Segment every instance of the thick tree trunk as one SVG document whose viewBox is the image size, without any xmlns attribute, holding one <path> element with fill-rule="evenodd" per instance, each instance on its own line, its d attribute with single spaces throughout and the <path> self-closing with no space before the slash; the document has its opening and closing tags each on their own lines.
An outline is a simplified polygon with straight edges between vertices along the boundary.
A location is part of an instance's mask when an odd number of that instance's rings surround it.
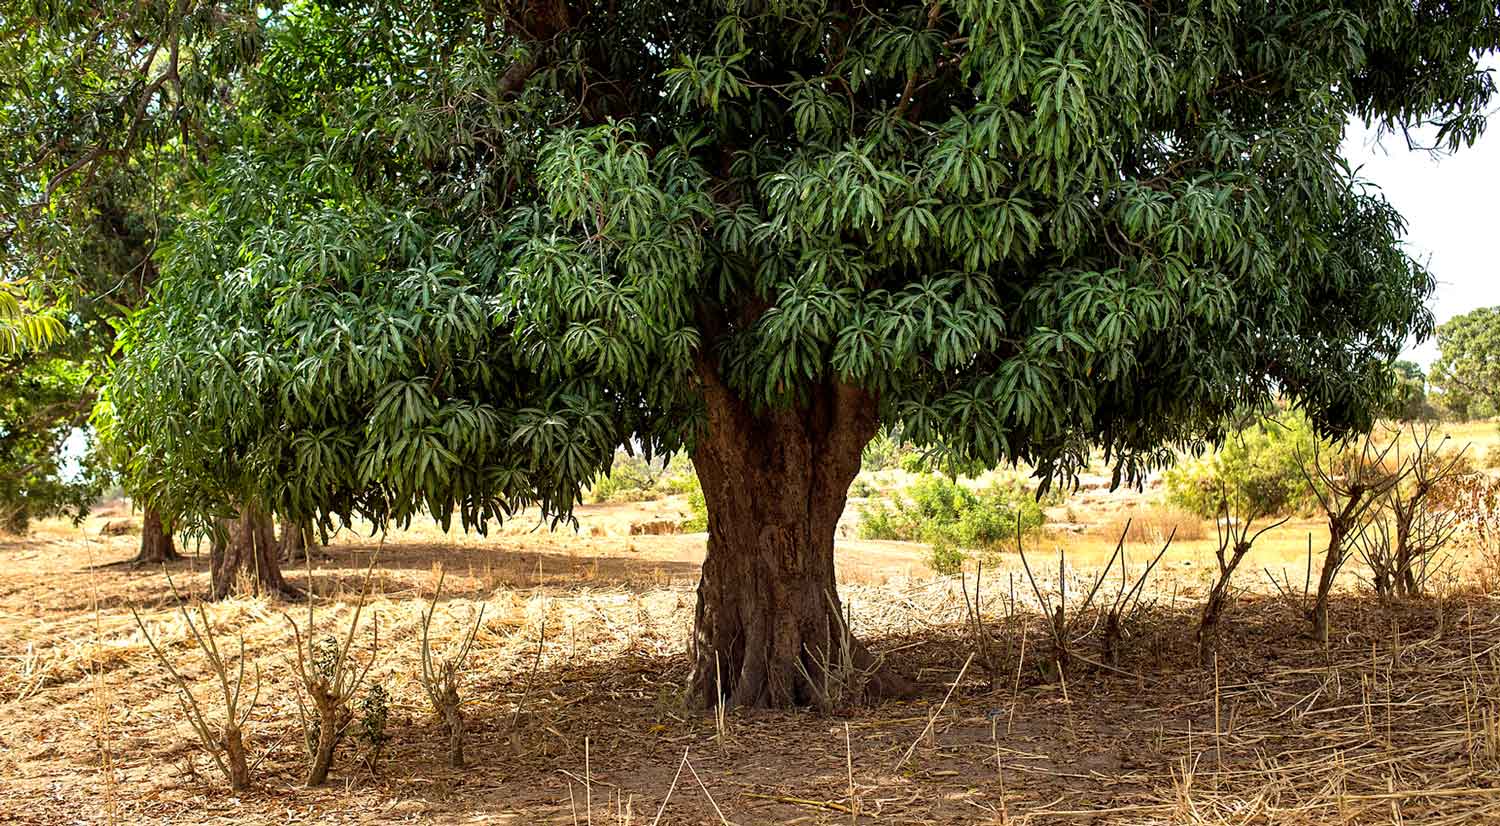
<svg viewBox="0 0 1500 826">
<path fill-rule="evenodd" d="M 331 769 L 336 749 L 343 738 L 343 734 L 349 722 L 350 714 L 344 707 L 337 705 L 330 695 L 314 696 L 318 725 L 315 740 L 311 743 L 305 785 L 310 788 L 324 784 Z"/>
<path fill-rule="evenodd" d="M 140 547 L 137 555 L 131 562 L 136 566 L 161 564 L 182 559 L 176 548 L 172 533 L 166 529 L 159 512 L 152 508 L 147 507 L 144 511 Z"/>
<path fill-rule="evenodd" d="M 756 414 L 719 382 L 710 369 L 702 369 L 709 420 L 692 453 L 708 509 L 708 549 L 698 591 L 693 649 L 692 699 L 699 705 L 774 707 L 811 704 L 829 708 L 906 690 L 907 686 L 847 632 L 836 587 L 833 557 L 836 524 L 844 508 L 847 491 L 860 467 L 862 449 L 877 430 L 876 399 L 860 390 L 842 385 L 821 387 L 805 407 Z"/>
<path fill-rule="evenodd" d="M 293 599 L 301 599 L 301 592 L 286 582 L 280 568 L 280 549 L 275 537 L 273 522 L 268 514 L 253 506 L 245 506 L 239 518 L 221 520 L 211 551 L 212 599 L 223 599 L 238 589 L 242 581 L 248 591 L 255 595 L 265 594 Z"/>
</svg>

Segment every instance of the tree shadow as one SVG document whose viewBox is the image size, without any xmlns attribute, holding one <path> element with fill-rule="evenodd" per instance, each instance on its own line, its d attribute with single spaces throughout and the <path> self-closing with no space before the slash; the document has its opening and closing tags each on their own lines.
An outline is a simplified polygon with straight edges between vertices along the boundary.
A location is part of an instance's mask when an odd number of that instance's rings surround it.
<svg viewBox="0 0 1500 826">
<path fill-rule="evenodd" d="M 312 567 L 312 581 L 316 593 L 350 597 L 359 593 L 372 558 L 371 574 L 382 593 L 415 585 L 423 590 L 434 586 L 438 570 L 445 570 L 443 593 L 449 597 L 479 598 L 499 590 L 543 589 L 560 592 L 621 588 L 640 590 L 696 584 L 702 569 L 697 562 L 663 560 L 604 553 L 566 553 L 525 548 L 506 549 L 483 546 L 404 542 L 387 544 L 340 545 L 319 549 Z M 295 585 L 307 582 L 306 565 L 287 564 L 282 570 Z"/>
</svg>

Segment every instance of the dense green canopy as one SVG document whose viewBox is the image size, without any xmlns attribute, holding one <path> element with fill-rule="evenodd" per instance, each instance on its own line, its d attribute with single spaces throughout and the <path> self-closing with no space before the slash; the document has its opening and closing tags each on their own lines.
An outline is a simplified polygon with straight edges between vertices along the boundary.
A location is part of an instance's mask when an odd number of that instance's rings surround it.
<svg viewBox="0 0 1500 826">
<path fill-rule="evenodd" d="M 621 444 L 668 452 L 692 445 L 701 430 L 706 382 L 761 410 L 814 408 L 831 387 L 858 387 L 906 437 L 988 465 L 1019 459 L 1065 474 L 1101 445 L 1127 479 L 1165 460 L 1164 446 L 1218 438 L 1226 412 L 1287 393 L 1327 429 L 1364 425 L 1391 384 L 1386 364 L 1409 337 L 1429 334 L 1431 277 L 1402 251 L 1400 216 L 1337 155 L 1350 116 L 1398 129 L 1434 122 L 1446 147 L 1478 135 L 1495 86 L 1476 56 L 1500 43 L 1495 2 L 1034 2 L 1019 0 L 854 4 L 821 0 L 607 3 L 540 1 L 522 4 L 301 2 L 261 16 L 256 69 L 244 78 L 224 153 L 160 259 L 165 275 L 154 305 L 136 320 L 111 391 L 118 437 L 133 447 L 133 482 L 179 512 L 211 510 L 250 496 L 283 513 L 406 519 L 424 509 L 475 526 L 526 503 L 564 514 Z"/>
<path fill-rule="evenodd" d="M 1491 415 L 1500 408 L 1500 306 L 1478 309 L 1451 319 L 1438 328 L 1439 355 L 1432 368 L 1433 383 L 1443 396 L 1444 403 L 1463 417 L 1483 412 Z"/>
<path fill-rule="evenodd" d="M 99 479 L 94 474 L 76 475 L 78 456 L 62 457 L 60 447 L 86 423 L 114 347 L 117 323 L 143 303 L 158 273 L 152 258 L 157 240 L 171 233 L 181 196 L 193 190 L 183 182 L 213 158 L 241 68 L 256 55 L 260 15 L 250 4 L 165 2 L 36 3 L 31 0 L 0 0 L 0 183 L 0 356 L 7 343 L 7 282 L 24 283 L 29 309 L 25 324 L 53 335 L 44 353 L 0 359 L 0 386 L 8 395 L 0 401 L 0 508 L 16 523 L 66 507 L 74 512 L 97 493 Z M 81 459 L 89 469 L 104 469 L 106 457 L 90 452 Z"/>
</svg>

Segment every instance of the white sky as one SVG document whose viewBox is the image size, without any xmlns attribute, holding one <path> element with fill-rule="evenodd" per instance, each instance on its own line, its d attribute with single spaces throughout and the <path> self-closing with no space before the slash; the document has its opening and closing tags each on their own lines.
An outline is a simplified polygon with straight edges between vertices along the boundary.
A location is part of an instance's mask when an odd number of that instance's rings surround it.
<svg viewBox="0 0 1500 826">
<path fill-rule="evenodd" d="M 1500 305 L 1500 257 L 1496 243 L 1500 238 L 1500 214 L 1494 209 L 1496 189 L 1500 189 L 1500 112 L 1492 113 L 1488 132 L 1472 147 L 1436 157 L 1421 151 L 1408 151 L 1402 135 L 1387 135 L 1377 144 L 1373 132 L 1359 123 L 1351 124 L 1343 148 L 1344 155 L 1360 170 L 1362 177 L 1378 185 L 1392 205 L 1407 219 L 1409 253 L 1429 267 L 1439 285 L 1430 305 L 1439 323 L 1479 307 Z M 1434 339 L 1420 345 L 1408 344 L 1407 357 L 1427 366 L 1437 355 Z"/>
</svg>

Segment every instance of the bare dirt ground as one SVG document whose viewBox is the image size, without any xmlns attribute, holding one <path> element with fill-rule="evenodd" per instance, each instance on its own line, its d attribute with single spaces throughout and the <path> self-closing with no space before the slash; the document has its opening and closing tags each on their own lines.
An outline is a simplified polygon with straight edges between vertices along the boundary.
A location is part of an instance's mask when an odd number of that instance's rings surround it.
<svg viewBox="0 0 1500 826">
<path fill-rule="evenodd" d="M 175 608 L 162 571 L 90 567 L 131 557 L 138 537 L 98 535 L 109 513 L 77 527 L 49 523 L 29 537 L 0 540 L 0 823 L 959 824 L 1500 823 L 1500 600 L 1449 584 L 1440 597 L 1386 608 L 1357 592 L 1355 570 L 1334 609 L 1334 639 L 1326 652 L 1309 639 L 1296 607 L 1264 594 L 1262 567 L 1300 562 L 1310 523 L 1288 526 L 1277 551 L 1245 563 L 1242 582 L 1253 587 L 1226 621 L 1225 653 L 1216 670 L 1197 667 L 1193 637 L 1206 545 L 1191 543 L 1169 557 L 1148 588 L 1147 607 L 1132 621 L 1117 671 L 1079 661 L 1057 681 L 1038 669 L 1047 633 L 1014 558 L 986 565 L 986 616 L 999 644 L 992 671 L 973 661 L 963 596 L 975 581 L 932 577 L 916 544 L 842 540 L 838 551 L 842 588 L 857 633 L 920 685 L 918 697 L 837 713 L 732 711 L 721 720 L 680 705 L 702 536 L 629 536 L 629 525 L 680 512 L 680 500 L 585 507 L 578 535 L 518 522 L 489 539 L 452 537 L 424 527 L 379 540 L 344 533 L 292 582 L 314 589 L 320 633 L 347 624 L 370 555 L 380 546 L 369 607 L 380 619 L 372 678 L 391 692 L 390 744 L 374 773 L 343 752 L 327 787 L 304 790 L 289 614 L 305 623 L 306 606 L 242 597 L 206 607 L 221 640 L 242 639 L 264 683 L 248 728 L 258 788 L 242 797 L 231 794 L 182 721 L 173 687 L 128 611 L 132 605 L 207 707 L 216 710 L 213 681 Z M 470 769 L 448 769 L 441 730 L 416 682 L 420 615 L 444 564 L 448 572 L 434 635 L 452 639 L 486 605 L 466 686 Z M 181 590 L 200 594 L 207 585 L 201 562 L 190 559 L 169 570 Z M 1056 557 L 1035 550 L 1054 572 L 1040 583 L 1050 600 L 1057 597 Z M 1074 539 L 1069 563 L 1085 567 L 1094 544 Z M 1077 650 L 1097 656 L 1087 620 L 1078 626 Z M 1074 601 L 1087 571 L 1064 571 Z M 371 653 L 368 625 L 355 648 L 361 661 Z M 1148 555 L 1145 546 L 1131 549 L 1133 567 Z"/>
</svg>

